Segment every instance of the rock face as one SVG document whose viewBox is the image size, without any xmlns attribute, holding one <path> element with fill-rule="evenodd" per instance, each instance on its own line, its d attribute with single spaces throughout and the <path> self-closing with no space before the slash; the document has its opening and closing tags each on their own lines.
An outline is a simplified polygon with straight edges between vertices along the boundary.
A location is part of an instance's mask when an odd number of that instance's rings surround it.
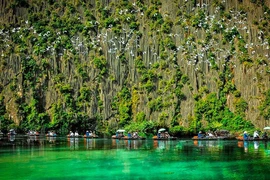
<svg viewBox="0 0 270 180">
<path fill-rule="evenodd" d="M 252 0 L 209 0 L 141 1 L 114 0 L 86 1 L 82 0 L 58 1 L 25 0 L 21 1 L 0 0 L 1 25 L 0 36 L 1 69 L 0 74 L 0 91 L 6 111 L 0 115 L 4 118 L 9 119 L 22 127 L 67 129 L 73 127 L 96 129 L 116 128 L 138 121 L 154 121 L 160 126 L 170 127 L 178 125 L 191 129 L 208 125 L 215 122 L 225 126 L 224 119 L 218 115 L 228 111 L 239 117 L 251 122 L 260 129 L 269 124 L 269 104 L 270 74 L 269 64 L 270 62 L 269 37 L 270 2 Z M 213 93 L 222 108 L 215 108 L 214 102 L 208 99 Z M 200 104 L 207 101 L 204 107 Z"/>
</svg>

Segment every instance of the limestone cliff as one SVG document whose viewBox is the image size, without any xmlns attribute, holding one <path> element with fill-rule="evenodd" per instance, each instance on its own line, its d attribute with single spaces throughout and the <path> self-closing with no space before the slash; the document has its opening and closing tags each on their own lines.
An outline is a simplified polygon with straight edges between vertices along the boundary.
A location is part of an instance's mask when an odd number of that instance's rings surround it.
<svg viewBox="0 0 270 180">
<path fill-rule="evenodd" d="M 270 1 L 248 0 L 174 0 L 170 1 L 160 0 L 89 0 L 0 0 L 0 56 L 0 91 L 6 111 L 0 115 L 5 119 L 12 120 L 21 128 L 53 128 L 65 131 L 70 128 L 93 129 L 103 132 L 143 121 L 154 122 L 156 126 L 174 127 L 179 126 L 194 131 L 200 128 L 213 127 L 220 128 L 229 126 L 231 122 L 242 128 L 246 126 L 236 121 L 240 118 L 250 122 L 260 129 L 270 124 L 269 94 L 270 88 L 269 49 L 270 37 L 269 33 Z"/>
</svg>

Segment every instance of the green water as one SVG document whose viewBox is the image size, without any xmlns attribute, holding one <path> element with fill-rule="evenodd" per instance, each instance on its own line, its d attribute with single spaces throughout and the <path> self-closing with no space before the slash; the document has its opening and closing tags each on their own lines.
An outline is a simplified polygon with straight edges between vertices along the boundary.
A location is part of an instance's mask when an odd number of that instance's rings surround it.
<svg viewBox="0 0 270 180">
<path fill-rule="evenodd" d="M 13 142 L 6 138 L 0 140 L 0 179 L 62 179 L 167 179 L 261 179 L 269 179 L 270 175 L 270 142 L 252 142 L 246 143 L 234 141 L 204 141 L 194 142 L 190 140 L 163 141 L 143 140 L 133 140 L 89 139 L 87 140 L 82 138 L 69 140 L 66 138 L 45 138 L 33 139 L 25 138 L 16 138 Z"/>
</svg>

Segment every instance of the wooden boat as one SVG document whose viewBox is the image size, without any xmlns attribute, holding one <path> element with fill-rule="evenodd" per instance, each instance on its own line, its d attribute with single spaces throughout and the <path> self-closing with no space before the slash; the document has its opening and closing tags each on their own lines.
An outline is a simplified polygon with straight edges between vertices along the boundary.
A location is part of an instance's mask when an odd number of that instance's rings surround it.
<svg viewBox="0 0 270 180">
<path fill-rule="evenodd" d="M 164 141 L 169 140 L 176 140 L 178 138 L 176 137 L 161 138 L 156 137 L 158 136 L 153 136 L 153 138 L 151 139 L 156 140 L 166 140 Z"/>
<path fill-rule="evenodd" d="M 126 136 L 121 139 L 128 140 L 145 140 L 147 138 L 143 137 L 128 137 Z"/>
<path fill-rule="evenodd" d="M 54 134 L 52 135 L 46 134 L 46 137 L 56 137 L 58 135 Z"/>
<path fill-rule="evenodd" d="M 98 138 L 98 136 L 96 135 L 91 135 L 89 136 L 85 135 L 82 137 L 87 138 Z"/>
<path fill-rule="evenodd" d="M 234 139 L 236 138 L 225 136 L 218 136 L 208 137 L 198 138 L 198 136 L 195 136 L 191 139 L 196 140 L 203 140 L 207 141 L 214 140 L 227 140 Z"/>
<path fill-rule="evenodd" d="M 56 137 L 58 135 L 54 133 L 53 134 L 49 133 L 48 133 L 47 132 L 46 137 Z"/>
<path fill-rule="evenodd" d="M 143 137 L 132 137 L 124 136 L 116 137 L 116 135 L 114 135 L 113 134 L 112 139 L 117 139 L 121 140 L 119 139 L 124 140 L 144 140 L 147 138 Z"/>
<path fill-rule="evenodd" d="M 84 136 L 80 135 L 67 135 L 68 138 L 82 138 Z"/>
<path fill-rule="evenodd" d="M 244 140 L 243 136 L 239 136 L 235 138 L 239 141 L 269 141 L 270 139 L 268 138 L 257 138 L 249 137 L 249 138 Z"/>
<path fill-rule="evenodd" d="M 112 139 L 123 139 L 125 137 L 123 136 L 118 136 L 114 135 L 113 134 Z"/>
<path fill-rule="evenodd" d="M 120 129 L 116 131 L 116 135 L 114 135 L 113 134 L 112 139 L 121 139 L 125 137 L 124 134 L 125 130 L 124 129 Z"/>
<path fill-rule="evenodd" d="M 48 134 L 47 132 L 46 137 L 56 137 L 58 135 L 54 132 L 56 131 L 48 131 Z"/>
<path fill-rule="evenodd" d="M 26 134 L 29 136 L 39 136 L 39 133 L 36 131 L 31 131 Z"/>
</svg>

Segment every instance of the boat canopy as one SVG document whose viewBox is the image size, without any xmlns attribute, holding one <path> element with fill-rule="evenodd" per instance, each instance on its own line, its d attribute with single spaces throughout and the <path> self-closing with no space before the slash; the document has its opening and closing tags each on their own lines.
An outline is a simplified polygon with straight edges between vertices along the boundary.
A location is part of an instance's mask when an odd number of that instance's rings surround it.
<svg viewBox="0 0 270 180">
<path fill-rule="evenodd" d="M 159 132 L 163 132 L 167 130 L 164 128 L 162 128 L 157 131 Z"/>
<path fill-rule="evenodd" d="M 125 132 L 125 130 L 121 129 L 120 129 L 115 132 Z"/>
</svg>

